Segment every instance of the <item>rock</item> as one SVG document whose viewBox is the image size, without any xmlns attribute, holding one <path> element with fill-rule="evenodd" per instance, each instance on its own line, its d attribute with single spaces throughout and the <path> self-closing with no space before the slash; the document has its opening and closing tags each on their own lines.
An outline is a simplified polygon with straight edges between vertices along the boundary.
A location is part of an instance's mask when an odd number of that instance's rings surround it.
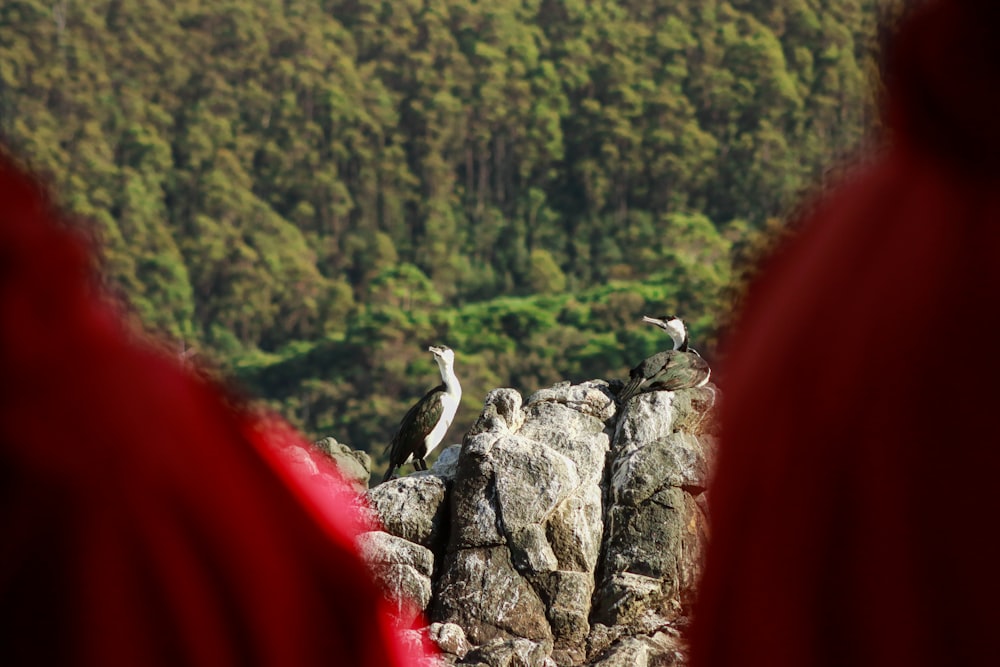
<svg viewBox="0 0 1000 667">
<path fill-rule="evenodd" d="M 617 424 L 610 455 L 610 475 L 601 566 L 595 593 L 593 619 L 602 624 L 631 626 L 635 630 L 686 614 L 701 570 L 702 555 L 707 538 L 707 520 L 697 498 L 707 487 L 714 449 L 714 437 L 699 437 L 681 427 L 700 430 L 709 423 L 699 409 L 709 410 L 716 400 L 714 390 L 706 388 L 671 392 L 650 392 L 630 400 Z"/>
<path fill-rule="evenodd" d="M 339 443 L 334 437 L 326 437 L 312 443 L 313 447 L 333 460 L 343 477 L 356 491 L 363 492 L 368 488 L 371 471 L 371 460 L 367 452 L 352 449 L 346 445 Z"/>
<path fill-rule="evenodd" d="M 357 543 L 363 559 L 370 564 L 403 564 L 413 568 L 422 575 L 430 577 L 433 570 L 433 555 L 426 549 L 414 543 L 382 531 L 369 531 L 358 536 Z"/>
<path fill-rule="evenodd" d="M 613 572 L 603 579 L 601 586 L 595 594 L 595 605 L 593 617 L 596 621 L 609 626 L 636 626 L 647 611 L 659 606 L 664 597 L 663 583 L 659 578 L 628 572 Z"/>
<path fill-rule="evenodd" d="M 592 623 L 590 633 L 587 640 L 587 656 L 602 656 L 607 654 L 608 648 L 625 634 L 626 628 L 619 626 L 607 626 L 599 622 Z"/>
<path fill-rule="evenodd" d="M 586 651 L 590 598 L 603 531 L 601 482 L 610 441 L 607 421 L 613 418 L 614 404 L 605 384 L 597 382 L 580 385 L 564 385 L 536 393 L 522 410 L 519 395 L 509 389 L 491 392 L 476 427 L 465 437 L 453 489 L 452 536 L 444 561 L 433 614 L 435 619 L 462 624 L 474 644 L 493 639 L 520 638 L 553 646 L 561 660 L 582 659 Z M 519 605 L 516 615 L 504 615 L 502 605 L 516 599 Z M 482 571 L 500 567 L 491 579 Z M 462 583 L 472 576 L 471 590 Z"/>
<path fill-rule="evenodd" d="M 452 481 L 457 473 L 459 456 L 461 451 L 461 445 L 457 444 L 444 448 L 437 457 L 429 472 L 419 473 L 417 474 L 432 474 L 446 481 Z"/>
<path fill-rule="evenodd" d="M 600 380 L 581 384 L 538 391 L 529 398 L 525 422 L 519 432 L 525 438 L 542 443 L 567 457 L 576 464 L 578 474 L 582 481 L 601 484 L 610 440 L 607 428 L 615 416 L 615 404 L 605 383 Z"/>
<path fill-rule="evenodd" d="M 586 642 L 590 629 L 589 620 L 594 583 L 592 574 L 588 572 L 555 571 L 542 575 L 534 581 L 536 589 L 540 591 L 547 610 L 547 617 L 552 631 L 554 643 L 552 657 L 558 665 L 580 664 L 586 656 Z"/>
<path fill-rule="evenodd" d="M 705 496 L 714 463 L 717 393 L 714 387 L 638 395 L 620 410 L 609 383 L 597 380 L 577 384 L 561 383 L 532 394 L 525 403 L 514 389 L 496 389 L 487 394 L 482 413 L 461 444 L 443 450 L 431 470 L 402 477 L 372 489 L 364 497 L 386 532 L 369 538 L 365 553 L 393 600 L 407 600 L 398 613 L 404 621 L 415 608 L 424 610 L 432 625 L 423 631 L 441 650 L 444 664 L 501 666 L 526 665 L 683 665 L 684 646 L 675 628 L 684 626 L 697 582 L 708 532 Z M 411 543 L 412 550 L 395 541 Z"/>
<path fill-rule="evenodd" d="M 435 475 L 419 475 L 415 474 L 397 478 L 381 484 L 366 492 L 365 497 L 376 519 L 384 531 L 437 552 L 442 550 L 446 533 L 449 509 L 446 500 L 446 483 L 444 479 Z"/>
<path fill-rule="evenodd" d="M 594 485 L 582 485 L 558 504 L 550 516 L 546 526 L 548 541 L 557 560 L 559 570 L 593 573 L 597 564 L 601 547 L 603 522 L 602 509 L 602 491 L 600 486 Z"/>
<path fill-rule="evenodd" d="M 664 594 L 672 599 L 685 605 L 692 601 L 696 582 L 700 575 L 704 546 L 708 537 L 707 521 L 695 499 L 684 490 L 674 487 L 667 487 L 650 497 L 648 501 L 637 507 L 615 506 L 611 511 L 605 546 L 605 572 L 610 574 L 624 572 L 641 574 L 661 580 Z"/>
<path fill-rule="evenodd" d="M 600 380 L 593 380 L 576 385 L 566 382 L 541 390 L 530 396 L 527 405 L 545 402 L 559 403 L 581 414 L 593 416 L 604 422 L 611 420 L 616 413 L 615 398 L 608 386 L 607 382 Z"/>
<path fill-rule="evenodd" d="M 595 667 L 680 667 L 686 664 L 682 643 L 670 634 L 659 632 L 651 636 L 635 637 L 628 637 L 615 645 L 596 660 L 589 664 Z"/>
<path fill-rule="evenodd" d="M 461 659 L 470 651 L 470 645 L 466 638 L 465 632 L 459 625 L 452 623 L 432 623 L 428 629 L 428 637 L 442 652 Z"/>
<path fill-rule="evenodd" d="M 457 657 L 444 652 L 437 654 L 427 651 L 428 645 L 428 640 L 434 641 L 428 630 L 414 629 L 401 629 L 397 631 L 405 650 L 408 655 L 421 656 L 413 663 L 413 667 L 449 667 L 456 663 Z"/>
<path fill-rule="evenodd" d="M 508 534 L 508 543 L 512 560 L 515 564 L 519 572 L 529 575 L 554 571 L 558 566 L 558 560 L 546 537 L 545 528 L 540 524 L 530 524 L 513 528 Z"/>
<path fill-rule="evenodd" d="M 463 445 L 451 498 L 451 528 L 450 549 L 497 546 L 506 543 L 502 535 L 497 510 L 495 481 L 493 471 L 494 463 L 490 455 L 491 450 L 499 439 L 494 433 L 489 432 L 467 437 Z"/>
<path fill-rule="evenodd" d="M 507 639 L 494 641 L 477 648 L 470 652 L 468 656 L 469 660 L 474 660 L 491 667 L 545 667 L 550 647 L 544 643 L 538 643 L 523 639 Z"/>
<path fill-rule="evenodd" d="M 708 450 L 705 445 L 706 439 L 714 443 L 712 436 L 697 437 L 683 432 L 675 432 L 638 446 L 633 443 L 626 443 L 617 452 L 612 470 L 611 489 L 615 503 L 636 506 L 645 501 L 664 485 L 682 488 L 696 495 L 707 489 L 709 474 Z"/>
<path fill-rule="evenodd" d="M 519 392 L 510 388 L 500 388 L 488 393 L 484 402 L 484 406 L 493 406 L 497 415 L 502 421 L 503 426 L 510 432 L 515 432 L 519 430 L 524 420 L 524 415 L 521 409 L 522 403 L 522 398 Z"/>
<path fill-rule="evenodd" d="M 466 434 L 466 438 L 483 433 L 506 433 L 518 431 L 525 417 L 521 410 L 522 400 L 521 396 L 516 390 L 508 388 L 493 389 L 487 394 L 482 412 L 470 431 Z"/>
<path fill-rule="evenodd" d="M 462 627 L 473 644 L 480 645 L 495 639 L 525 638 L 536 642 L 551 641 L 552 633 L 546 618 L 546 607 L 531 584 L 513 566 L 508 549 L 501 545 L 492 547 L 461 549 L 447 554 L 441 577 L 435 592 L 436 600 L 431 616 L 434 621 L 456 623 Z"/>
<path fill-rule="evenodd" d="M 515 434 L 500 439 L 491 451 L 495 481 L 497 512 L 504 530 L 509 534 L 529 524 L 539 525 L 546 521 L 557 505 L 579 486 L 580 482 L 575 465 L 562 454 L 538 441 L 531 440 Z"/>
<path fill-rule="evenodd" d="M 361 555 L 389 600 L 393 605 L 394 617 L 399 626 L 408 627 L 428 608 L 432 593 L 431 577 L 433 570 L 433 555 L 428 549 L 403 539 L 378 530 L 360 534 L 357 540 Z"/>
</svg>

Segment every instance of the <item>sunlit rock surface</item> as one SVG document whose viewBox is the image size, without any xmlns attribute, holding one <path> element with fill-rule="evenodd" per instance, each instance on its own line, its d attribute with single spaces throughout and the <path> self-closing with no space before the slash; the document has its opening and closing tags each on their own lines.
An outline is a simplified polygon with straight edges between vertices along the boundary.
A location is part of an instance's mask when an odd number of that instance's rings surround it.
<svg viewBox="0 0 1000 667">
<path fill-rule="evenodd" d="M 607 383 L 597 380 L 574 385 L 564 382 L 524 398 L 513 389 L 496 389 L 487 395 L 481 416 L 459 446 L 444 449 L 431 470 L 398 478 L 365 492 L 373 523 L 382 530 L 362 536 L 365 556 L 397 609 L 400 624 L 413 626 L 441 649 L 440 664 L 483 665 L 683 665 L 685 660 L 684 633 L 708 535 L 704 493 L 713 464 L 716 390 L 712 385 L 699 389 L 641 394 L 620 407 Z"/>
</svg>

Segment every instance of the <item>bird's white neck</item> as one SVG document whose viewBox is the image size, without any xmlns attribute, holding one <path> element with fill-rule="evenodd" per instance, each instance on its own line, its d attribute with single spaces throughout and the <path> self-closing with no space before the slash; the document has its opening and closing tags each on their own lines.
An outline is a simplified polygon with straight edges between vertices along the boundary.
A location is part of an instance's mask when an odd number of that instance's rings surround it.
<svg viewBox="0 0 1000 667">
<path fill-rule="evenodd" d="M 461 396 L 462 389 L 458 379 L 454 372 L 453 366 L 449 364 L 439 362 L 439 368 L 442 380 L 445 386 L 446 392 L 457 397 Z"/>
<path fill-rule="evenodd" d="M 673 342 L 673 350 L 679 350 L 684 344 L 687 337 L 686 331 L 681 327 L 676 328 L 671 326 L 667 331 Z"/>
</svg>

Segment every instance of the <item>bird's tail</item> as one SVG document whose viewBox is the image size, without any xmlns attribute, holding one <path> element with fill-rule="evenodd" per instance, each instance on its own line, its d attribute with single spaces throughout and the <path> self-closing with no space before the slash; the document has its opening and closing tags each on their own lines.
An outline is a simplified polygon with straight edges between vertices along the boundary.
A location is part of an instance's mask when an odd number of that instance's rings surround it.
<svg viewBox="0 0 1000 667">
<path fill-rule="evenodd" d="M 641 375 L 639 375 L 630 378 L 618 395 L 618 399 L 623 404 L 631 398 L 639 393 L 643 379 Z"/>
<path fill-rule="evenodd" d="M 387 481 L 391 480 L 396 469 L 396 466 L 390 465 L 385 474 L 382 480 L 382 483 L 389 482 Z"/>
</svg>

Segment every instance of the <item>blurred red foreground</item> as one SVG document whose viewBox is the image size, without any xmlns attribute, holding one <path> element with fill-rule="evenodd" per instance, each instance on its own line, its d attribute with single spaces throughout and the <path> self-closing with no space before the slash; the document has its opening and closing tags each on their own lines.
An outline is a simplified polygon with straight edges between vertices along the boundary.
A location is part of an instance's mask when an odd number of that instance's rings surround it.
<svg viewBox="0 0 1000 667">
<path fill-rule="evenodd" d="M 282 422 L 263 423 L 231 405 L 221 391 L 126 331 L 113 310 L 92 291 L 85 248 L 44 205 L 41 188 L 0 158 L 0 527 L 0 597 L 4 621 L 0 625 L 0 661 L 5 665 L 343 665 L 381 667 L 413 663 L 392 631 L 382 601 L 352 544 L 353 521 L 347 501 L 292 471 L 281 449 L 304 445 Z"/>
<path fill-rule="evenodd" d="M 924 666 L 997 664 L 996 632 L 1000 624 L 1000 546 L 995 534 L 1000 512 L 1000 439 L 998 435 L 1000 357 L 995 332 L 1000 272 L 1000 2 L 928 2 L 900 31 L 888 63 L 889 149 L 817 206 L 795 238 L 768 264 L 750 293 L 741 323 L 731 341 L 724 380 L 723 435 L 718 472 L 709 492 L 713 533 L 694 626 L 692 666 Z"/>
</svg>

